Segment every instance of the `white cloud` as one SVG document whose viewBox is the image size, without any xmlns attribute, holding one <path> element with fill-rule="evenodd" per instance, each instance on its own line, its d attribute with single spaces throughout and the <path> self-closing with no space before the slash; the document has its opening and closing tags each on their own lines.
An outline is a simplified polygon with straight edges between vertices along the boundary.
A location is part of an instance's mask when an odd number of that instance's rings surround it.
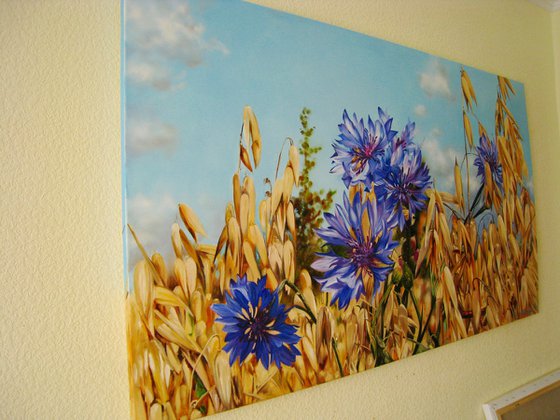
<svg viewBox="0 0 560 420">
<path fill-rule="evenodd" d="M 128 68 L 127 73 L 135 82 L 149 85 L 160 90 L 180 89 L 184 87 L 185 68 L 196 67 L 202 63 L 206 52 L 213 51 L 228 53 L 227 49 L 220 41 L 213 39 L 206 39 L 204 25 L 196 20 L 192 15 L 187 3 L 183 0 L 128 0 L 126 12 L 127 16 L 126 27 Z M 175 69 L 175 74 L 167 69 L 171 68 Z"/>
<path fill-rule="evenodd" d="M 177 129 L 173 126 L 153 117 L 142 117 L 134 115 L 130 115 L 127 119 L 126 136 L 126 148 L 128 156 L 135 156 L 156 150 L 160 150 L 170 152 L 174 150 L 178 141 L 178 136 Z"/>
<path fill-rule="evenodd" d="M 449 84 L 449 75 L 447 70 L 441 62 L 440 60 L 433 58 L 428 64 L 425 70 L 420 75 L 420 86 L 425 93 L 430 97 L 437 96 L 450 100 L 454 100 L 454 96 L 451 92 Z"/>
<path fill-rule="evenodd" d="M 228 197 L 219 197 L 209 192 L 204 192 L 199 194 L 195 201 L 197 213 L 208 236 L 201 242 L 215 244 L 217 242 L 225 223 L 224 217 L 226 208 L 228 201 Z"/>
<path fill-rule="evenodd" d="M 440 129 L 436 127 L 430 131 L 427 137 L 421 144 L 422 155 L 428 166 L 436 188 L 441 191 L 445 191 L 455 193 L 454 165 L 456 159 L 461 169 L 464 195 L 469 188 L 470 192 L 470 197 L 471 203 L 481 183 L 476 174 L 476 167 L 473 165 L 474 157 L 469 157 L 469 181 L 468 186 L 466 180 L 466 162 L 463 161 L 464 157 L 464 151 L 460 151 L 451 147 L 444 148 L 441 144 L 440 139 L 443 133 Z"/>
<path fill-rule="evenodd" d="M 127 198 L 127 223 L 131 225 L 149 256 L 156 252 L 160 253 L 167 263 L 173 261 L 174 254 L 171 242 L 171 228 L 173 223 L 178 222 L 182 226 L 178 212 L 178 205 L 181 201 L 169 193 L 163 193 L 150 196 L 140 193 Z M 199 239 L 200 243 L 209 244 L 216 244 L 224 224 L 224 217 L 227 200 L 220 201 L 208 193 L 202 193 L 192 200 L 183 201 L 192 207 L 200 219 L 208 236 Z M 128 233 L 128 253 L 129 271 L 132 272 L 134 266 L 142 257 L 140 252 L 132 236 Z"/>
<path fill-rule="evenodd" d="M 422 155 L 426 161 L 436 188 L 440 190 L 454 192 L 454 165 L 456 157 L 459 161 L 460 153 L 452 148 L 443 148 L 440 143 L 439 139 L 443 132 L 438 128 L 434 128 L 430 132 L 425 140 L 421 144 Z"/>
<path fill-rule="evenodd" d="M 154 63 L 144 62 L 139 62 L 132 60 L 127 63 L 126 75 L 132 80 L 137 83 L 149 85 L 160 91 L 174 91 L 184 88 L 186 84 L 183 79 L 185 75 L 185 72 L 175 75 L 176 74 L 171 74 L 163 67 Z"/>
<path fill-rule="evenodd" d="M 422 104 L 419 104 L 415 106 L 414 111 L 415 115 L 420 116 L 418 117 L 423 117 L 427 115 L 427 110 L 426 106 Z"/>
<path fill-rule="evenodd" d="M 171 226 L 176 220 L 178 201 L 168 193 L 164 193 L 159 196 L 147 196 L 143 194 L 138 194 L 127 199 L 127 222 L 133 228 L 145 250 L 150 256 L 156 252 L 160 253 L 167 261 L 173 255 L 171 243 Z M 129 233 L 128 248 L 128 254 L 129 270 L 132 270 L 136 262 L 140 260 L 142 256 L 132 236 Z"/>
</svg>

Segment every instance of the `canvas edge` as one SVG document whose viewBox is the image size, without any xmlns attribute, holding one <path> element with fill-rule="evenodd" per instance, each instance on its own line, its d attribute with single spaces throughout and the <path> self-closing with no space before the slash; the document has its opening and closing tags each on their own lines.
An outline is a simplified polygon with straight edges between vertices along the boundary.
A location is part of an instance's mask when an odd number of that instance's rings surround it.
<svg viewBox="0 0 560 420">
<path fill-rule="evenodd" d="M 560 382 L 560 368 L 543 376 L 527 384 L 517 388 L 493 400 L 483 404 L 483 410 L 486 420 L 499 420 L 504 409 L 509 406 L 512 406 L 524 399 L 528 398 L 553 385 L 556 383 Z"/>
<path fill-rule="evenodd" d="M 127 293 L 130 289 L 128 282 L 128 248 L 127 225 L 127 194 L 126 161 L 126 70 L 125 38 L 126 28 L 125 0 L 120 0 L 119 4 L 120 8 L 120 67 L 119 71 L 120 81 L 120 110 L 121 164 L 121 190 L 122 212 L 121 218 L 122 228 L 123 264 L 123 287 Z"/>
</svg>

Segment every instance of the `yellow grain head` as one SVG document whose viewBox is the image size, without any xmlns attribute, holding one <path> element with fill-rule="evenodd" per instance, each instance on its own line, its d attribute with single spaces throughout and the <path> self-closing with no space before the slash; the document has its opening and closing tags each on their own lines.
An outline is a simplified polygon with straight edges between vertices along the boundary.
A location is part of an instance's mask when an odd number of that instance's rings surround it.
<svg viewBox="0 0 560 420">
<path fill-rule="evenodd" d="M 155 403 L 151 405 L 149 412 L 149 416 L 150 420 L 163 420 L 163 410 L 161 405 L 157 403 Z"/>
<path fill-rule="evenodd" d="M 219 274 L 218 280 L 219 282 L 220 293 L 222 294 L 227 290 L 226 279 L 226 273 L 224 259 L 220 257 L 217 261 L 217 270 Z"/>
<path fill-rule="evenodd" d="M 134 287 L 134 293 L 138 305 L 146 315 L 152 306 L 154 295 L 154 287 L 152 274 L 147 262 L 145 260 L 141 260 L 135 266 L 133 275 Z"/>
<path fill-rule="evenodd" d="M 358 322 L 356 314 L 352 313 L 345 321 L 345 327 L 346 345 L 347 351 L 350 356 L 354 353 L 354 348 L 357 342 L 358 334 Z"/>
<path fill-rule="evenodd" d="M 295 179 L 293 169 L 289 166 L 288 165 L 285 169 L 283 178 L 283 184 L 282 197 L 283 201 L 287 202 L 290 200 Z"/>
<path fill-rule="evenodd" d="M 250 281 L 257 281 L 261 277 L 260 272 L 255 256 L 255 250 L 246 240 L 243 244 L 243 253 L 245 260 L 248 265 L 247 275 Z"/>
<path fill-rule="evenodd" d="M 293 241 L 296 242 L 297 238 L 297 234 L 295 216 L 294 207 L 292 202 L 290 201 L 288 204 L 286 214 L 286 219 L 288 227 L 289 230 L 292 236 Z"/>
<path fill-rule="evenodd" d="M 277 209 L 275 215 L 275 221 L 274 225 L 278 240 L 282 242 L 286 239 L 284 237 L 286 225 L 286 207 L 283 202 Z"/>
<path fill-rule="evenodd" d="M 206 237 L 206 233 L 198 217 L 194 211 L 190 207 L 185 204 L 179 204 L 179 211 L 181 218 L 190 234 L 191 233 L 196 243 L 197 239 L 197 233 L 198 233 Z"/>
<path fill-rule="evenodd" d="M 240 154 L 239 158 L 240 160 L 247 169 L 252 172 L 253 170 L 251 163 L 249 154 L 244 146 L 240 142 L 239 146 L 240 150 Z"/>
<path fill-rule="evenodd" d="M 177 223 L 173 223 L 171 230 L 171 239 L 172 245 L 175 255 L 178 259 L 182 257 L 182 245 L 180 235 L 180 228 L 178 224 Z"/>
<path fill-rule="evenodd" d="M 310 289 L 311 289 L 312 285 L 312 282 L 311 277 L 307 269 L 302 269 L 299 274 L 297 283 L 301 290 Z"/>
<path fill-rule="evenodd" d="M 295 254 L 293 246 L 291 242 L 287 241 L 284 245 L 283 250 L 283 266 L 285 275 L 288 280 L 292 282 L 295 280 Z"/>
<path fill-rule="evenodd" d="M 194 259 L 197 264 L 199 263 L 199 257 L 194 246 L 193 246 L 185 233 L 182 229 L 179 229 L 179 234 L 181 242 L 189 257 L 193 259 Z"/>
<path fill-rule="evenodd" d="M 328 347 L 331 342 L 333 329 L 333 325 L 332 314 L 328 306 L 321 306 L 319 310 L 317 315 L 316 334 L 316 343 L 315 343 L 317 350 L 323 343 Z"/>
<path fill-rule="evenodd" d="M 509 79 L 502 76 L 497 76 L 498 80 L 498 86 L 500 95 L 505 99 L 506 99 L 510 96 L 510 92 L 515 95 L 515 91 Z"/>
<path fill-rule="evenodd" d="M 271 206 L 270 211 L 272 214 L 276 213 L 279 204 L 281 203 L 283 194 L 283 189 L 284 185 L 283 178 L 280 178 L 275 181 L 272 191 L 271 196 Z"/>
<path fill-rule="evenodd" d="M 228 356 L 225 352 L 221 351 L 217 356 L 213 368 L 214 377 L 216 382 L 216 389 L 220 398 L 220 400 L 223 405 L 223 409 L 228 409 L 233 407 L 232 390 L 232 371 L 229 363 Z"/>
<path fill-rule="evenodd" d="M 481 324 L 481 296 L 479 286 L 479 282 L 474 283 L 474 288 L 472 296 L 473 325 L 474 331 L 476 333 L 480 332 Z"/>
<path fill-rule="evenodd" d="M 309 337 L 305 336 L 300 341 L 303 350 L 303 354 L 306 360 L 313 371 L 317 372 L 319 369 L 318 363 L 315 351 L 313 346 Z"/>
<path fill-rule="evenodd" d="M 241 230 L 242 237 L 246 237 L 248 227 L 250 223 L 249 217 L 250 209 L 250 204 L 248 195 L 246 193 L 242 193 L 240 201 L 240 206 L 239 223 Z"/>
<path fill-rule="evenodd" d="M 260 230 L 257 225 L 252 225 L 249 229 L 249 234 L 248 236 L 251 243 L 256 247 L 256 251 L 258 252 L 262 266 L 264 267 L 268 266 L 268 256 L 264 239 Z"/>
<path fill-rule="evenodd" d="M 465 210 L 464 206 L 464 202 L 463 189 L 461 172 L 459 166 L 456 159 L 455 159 L 454 172 L 455 188 L 457 200 L 459 205 L 463 211 Z"/>
<path fill-rule="evenodd" d="M 224 223 L 227 225 L 228 222 L 231 217 L 236 217 L 236 210 L 234 206 L 231 202 L 228 202 L 224 213 Z"/>
<path fill-rule="evenodd" d="M 489 164 L 485 160 L 484 164 L 485 176 L 485 185 L 484 189 L 485 197 L 485 203 L 487 207 L 490 207 L 492 202 L 492 194 L 494 186 L 493 187 L 493 182 L 491 170 Z"/>
<path fill-rule="evenodd" d="M 278 278 L 278 277 L 283 278 L 283 272 L 284 266 L 281 255 L 285 252 L 281 247 L 279 252 L 278 247 L 274 245 L 268 248 L 268 260 L 270 263 L 270 267 L 275 274 L 275 277 Z"/>
<path fill-rule="evenodd" d="M 489 138 L 486 130 L 483 125 L 479 122 L 478 123 L 478 132 L 479 138 L 485 136 L 483 137 Z"/>
<path fill-rule="evenodd" d="M 252 177 L 246 176 L 243 181 L 243 190 L 247 195 L 249 199 L 249 206 L 248 218 L 249 224 L 254 224 L 255 222 L 256 200 L 256 196 L 254 184 Z"/>
<path fill-rule="evenodd" d="M 197 281 L 198 271 L 197 266 L 195 262 L 192 258 L 187 258 L 185 261 L 186 278 L 187 290 L 190 297 L 195 290 L 197 285 Z M 187 293 L 187 291 L 184 292 Z"/>
<path fill-rule="evenodd" d="M 240 208 L 241 190 L 241 186 L 239 174 L 237 171 L 233 176 L 232 178 L 233 190 L 233 205 L 234 203 L 235 214 L 236 214 L 238 218 L 240 214 Z M 226 220 L 226 224 L 228 221 L 230 220 Z"/>
<path fill-rule="evenodd" d="M 473 137 L 472 126 L 469 118 L 466 112 L 464 110 L 463 112 L 463 119 L 464 129 L 465 135 L 468 141 L 469 146 L 472 148 L 474 145 L 473 141 Z"/>
<path fill-rule="evenodd" d="M 300 175 L 299 168 L 299 152 L 297 148 L 293 143 L 290 147 L 289 152 L 289 165 L 293 171 L 294 178 L 296 187 L 297 186 L 299 186 L 299 179 Z"/>
<path fill-rule="evenodd" d="M 236 260 L 240 251 L 241 243 L 241 230 L 239 224 L 235 218 L 231 218 L 228 223 L 227 227 L 228 231 L 228 247 L 231 251 L 233 256 Z"/>
<path fill-rule="evenodd" d="M 270 225 L 270 221 L 271 213 L 270 215 L 271 198 L 269 197 L 260 202 L 259 207 L 259 218 L 265 237 L 268 238 L 269 234 Z"/>
<path fill-rule="evenodd" d="M 196 290 L 191 294 L 190 301 L 190 307 L 196 321 L 204 320 L 205 316 L 204 299 L 200 291 Z"/>
<path fill-rule="evenodd" d="M 187 270 L 185 262 L 181 258 L 176 258 L 174 265 L 174 275 L 182 289 L 185 296 L 190 296 L 190 294 L 187 277 Z M 192 261 L 192 259 L 189 260 Z"/>
<path fill-rule="evenodd" d="M 250 133 L 250 113 L 252 113 L 251 107 L 249 106 L 245 106 L 243 110 L 243 114 L 242 135 L 242 140 L 247 148 L 248 147 L 250 146 L 251 131 Z"/>
<path fill-rule="evenodd" d="M 259 165 L 261 157 L 262 143 L 260 131 L 257 119 L 252 109 L 248 106 L 244 107 L 243 130 L 243 134 L 245 141 L 245 145 L 250 144 L 254 162 L 255 164 L 255 169 Z"/>
<path fill-rule="evenodd" d="M 182 297 L 166 287 L 161 287 L 155 286 L 155 302 L 157 305 L 170 306 L 175 306 L 187 309 L 186 304 Z"/>
<path fill-rule="evenodd" d="M 154 253 L 152 256 L 151 260 L 154 267 L 158 274 L 160 279 L 162 280 L 165 285 L 167 285 L 168 278 L 167 271 L 164 259 L 163 258 L 159 253 Z M 158 281 L 157 277 L 156 279 L 156 283 Z"/>
<path fill-rule="evenodd" d="M 155 390 L 159 400 L 165 403 L 169 400 L 169 394 L 167 389 L 169 366 L 164 359 L 166 359 L 165 354 L 160 347 L 162 345 L 157 341 L 153 340 L 149 342 L 148 350 L 149 354 L 148 357 L 151 373 L 155 386 Z"/>
<path fill-rule="evenodd" d="M 461 85 L 463 96 L 464 101 L 467 109 L 472 109 L 472 102 L 477 103 L 476 95 L 469 77 L 467 72 L 463 69 L 461 69 Z"/>
</svg>

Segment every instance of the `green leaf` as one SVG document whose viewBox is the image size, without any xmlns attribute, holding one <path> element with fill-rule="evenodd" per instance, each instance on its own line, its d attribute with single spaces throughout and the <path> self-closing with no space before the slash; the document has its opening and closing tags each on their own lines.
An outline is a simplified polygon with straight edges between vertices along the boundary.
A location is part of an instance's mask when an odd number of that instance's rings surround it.
<svg viewBox="0 0 560 420">
<path fill-rule="evenodd" d="M 195 395 L 197 399 L 201 398 L 207 391 L 202 382 L 197 374 L 196 373 L 194 377 L 195 381 Z"/>
</svg>

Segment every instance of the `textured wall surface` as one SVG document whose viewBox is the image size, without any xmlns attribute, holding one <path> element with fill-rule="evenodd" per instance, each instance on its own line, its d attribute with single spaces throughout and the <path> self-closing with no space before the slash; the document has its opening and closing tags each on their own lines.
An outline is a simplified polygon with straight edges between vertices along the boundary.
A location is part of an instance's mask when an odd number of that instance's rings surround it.
<svg viewBox="0 0 560 420">
<path fill-rule="evenodd" d="M 122 279 L 119 76 L 120 7 L 118 0 L 0 0 L 0 43 L 3 52 L 0 67 L 0 214 L 0 391 L 0 418 L 91 418 L 128 419 L 128 399 Z M 560 344 L 560 283 L 555 265 L 560 247 L 559 199 L 560 179 L 557 162 L 560 155 L 560 140 L 553 50 L 559 63 L 560 18 L 523 0 L 351 0 L 258 0 L 258 3 L 369 34 L 525 82 L 533 158 L 539 244 L 541 310 L 538 315 L 419 356 L 301 392 L 223 414 L 222 419 L 263 418 L 482 418 L 481 404 L 560 366 L 558 351 Z M 553 47 L 553 25 L 557 41 Z"/>
<path fill-rule="evenodd" d="M 552 17 L 553 33 L 553 43 L 555 62 L 556 84 L 557 105 L 558 121 L 560 126 L 560 9 L 559 11 L 554 12 Z"/>
</svg>

